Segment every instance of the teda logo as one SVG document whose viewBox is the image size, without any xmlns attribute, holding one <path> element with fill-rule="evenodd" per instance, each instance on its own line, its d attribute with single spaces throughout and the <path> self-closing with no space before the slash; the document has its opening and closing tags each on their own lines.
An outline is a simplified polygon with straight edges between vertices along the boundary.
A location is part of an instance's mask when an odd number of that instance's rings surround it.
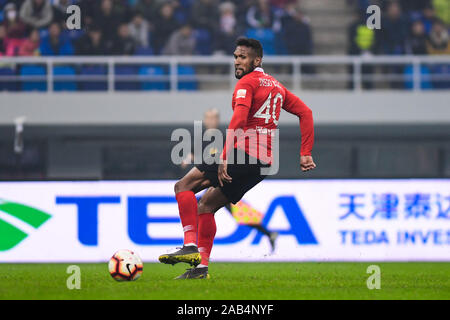
<svg viewBox="0 0 450 320">
<path fill-rule="evenodd" d="M 50 214 L 23 204 L 0 200 L 0 251 L 8 251 L 17 245 L 27 237 L 28 233 L 23 229 L 27 229 L 30 227 L 37 229 L 41 227 L 47 220 L 51 218 Z"/>
<path fill-rule="evenodd" d="M 157 216 L 157 213 L 149 212 L 148 208 L 150 204 L 177 204 L 176 200 L 174 196 L 160 195 L 162 196 L 127 196 L 127 203 L 128 237 L 135 243 L 139 245 L 176 245 L 183 241 L 181 238 L 169 238 L 153 237 L 148 234 L 148 229 L 154 225 L 171 223 L 180 224 L 179 217 Z M 63 205 L 75 205 L 77 209 L 78 221 L 78 239 L 83 245 L 90 246 L 98 246 L 98 207 L 101 205 L 116 205 L 121 203 L 121 196 L 98 196 L 90 197 L 56 196 L 56 204 Z M 267 226 L 273 217 L 276 210 L 279 209 L 283 212 L 289 225 L 288 229 L 279 230 L 271 229 L 279 232 L 280 236 L 294 236 L 298 244 L 304 245 L 309 244 L 319 244 L 311 229 L 295 197 L 290 195 L 284 196 L 280 196 L 272 200 L 262 221 L 262 225 Z M 252 228 L 246 225 L 239 225 L 231 235 L 215 239 L 215 244 L 230 244 L 238 242 L 248 237 L 251 234 Z M 252 241 L 252 245 L 257 245 L 261 242 L 262 235 L 258 232 Z"/>
</svg>

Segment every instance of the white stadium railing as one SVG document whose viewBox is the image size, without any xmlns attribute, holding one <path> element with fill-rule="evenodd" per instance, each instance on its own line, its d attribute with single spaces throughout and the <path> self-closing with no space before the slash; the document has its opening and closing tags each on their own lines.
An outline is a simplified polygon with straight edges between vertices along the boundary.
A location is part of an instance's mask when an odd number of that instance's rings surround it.
<svg viewBox="0 0 450 320">
<path fill-rule="evenodd" d="M 122 56 L 112 56 L 90 57 L 70 56 L 72 57 L 0 57 L 0 68 L 11 68 L 17 71 L 24 65 L 40 65 L 45 66 L 46 74 L 28 75 L 22 75 L 17 72 L 13 74 L 0 74 L 0 85 L 9 82 L 22 83 L 26 81 L 31 82 L 42 82 L 46 84 L 45 91 L 53 93 L 56 82 L 87 82 L 104 81 L 106 85 L 106 91 L 115 92 L 117 80 L 122 83 L 135 82 L 164 82 L 168 84 L 168 91 L 178 91 L 180 83 L 192 81 L 207 85 L 216 84 L 221 84 L 220 89 L 232 89 L 235 84 L 233 59 L 227 56 Z M 417 91 L 423 90 L 423 81 L 431 81 L 435 83 L 447 83 L 447 88 L 450 81 L 450 55 L 436 56 L 406 56 L 272 56 L 264 57 L 263 66 L 273 75 L 282 82 L 286 82 L 286 86 L 294 90 L 309 89 L 325 89 L 332 83 L 331 88 L 344 89 L 350 88 L 356 92 L 363 90 L 365 83 L 370 82 L 377 88 L 389 89 L 389 83 L 410 83 L 410 89 Z M 54 74 L 54 66 L 74 66 L 91 65 L 104 66 L 107 74 L 100 75 L 96 74 L 88 75 L 84 74 L 62 75 Z M 165 74 L 116 74 L 115 67 L 124 65 L 145 66 L 162 66 L 166 70 Z M 184 65 L 191 66 L 196 70 L 195 74 L 177 74 L 178 67 Z M 412 72 L 407 74 L 402 71 L 405 66 L 409 67 Z M 313 66 L 316 70 L 312 72 L 307 70 L 305 66 Z M 433 69 L 440 67 L 440 71 L 434 73 Z M 429 71 L 423 73 L 424 65 Z M 367 72 L 369 66 L 372 70 Z"/>
</svg>

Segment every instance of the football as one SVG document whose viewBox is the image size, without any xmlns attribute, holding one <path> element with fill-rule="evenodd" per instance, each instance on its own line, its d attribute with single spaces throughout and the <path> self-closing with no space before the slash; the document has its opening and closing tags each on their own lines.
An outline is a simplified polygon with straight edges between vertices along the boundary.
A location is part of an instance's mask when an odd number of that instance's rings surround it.
<svg viewBox="0 0 450 320">
<path fill-rule="evenodd" d="M 110 260 L 108 265 L 110 274 L 115 280 L 120 281 L 133 281 L 138 279 L 141 275 L 143 271 L 143 263 L 141 259 L 137 254 L 132 251 L 128 250 L 119 250 L 112 256 Z"/>
</svg>

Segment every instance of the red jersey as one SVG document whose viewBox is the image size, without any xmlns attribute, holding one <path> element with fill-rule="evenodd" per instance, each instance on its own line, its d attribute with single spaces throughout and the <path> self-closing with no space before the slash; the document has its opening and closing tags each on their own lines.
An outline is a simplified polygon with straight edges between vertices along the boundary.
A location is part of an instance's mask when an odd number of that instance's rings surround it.
<svg viewBox="0 0 450 320">
<path fill-rule="evenodd" d="M 281 108 L 299 117 L 302 138 L 300 155 L 311 155 L 314 137 L 313 119 L 311 110 L 296 96 L 287 90 L 284 86 L 271 76 L 265 73 L 262 68 L 256 68 L 254 71 L 246 75 L 239 80 L 236 85 L 232 100 L 233 116 L 228 129 L 231 130 L 244 129 L 245 135 L 238 135 L 233 147 L 244 150 L 248 154 L 266 163 L 271 163 L 272 149 L 271 136 L 275 133 L 271 130 L 277 129 Z M 231 146 L 230 135 L 227 133 L 227 141 L 225 145 L 224 150 Z"/>
</svg>

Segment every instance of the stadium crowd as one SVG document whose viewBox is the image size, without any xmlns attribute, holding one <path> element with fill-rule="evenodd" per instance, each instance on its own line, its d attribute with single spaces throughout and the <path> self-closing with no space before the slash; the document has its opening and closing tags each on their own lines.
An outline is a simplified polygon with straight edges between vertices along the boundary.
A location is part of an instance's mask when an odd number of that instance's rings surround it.
<svg viewBox="0 0 450 320">
<path fill-rule="evenodd" d="M 450 4 L 449 0 L 395 0 L 387 1 L 365 0 L 356 0 L 357 6 L 355 21 L 349 28 L 349 35 L 350 43 L 349 54 L 359 54 L 366 53 L 392 55 L 410 54 L 421 55 L 450 54 L 449 28 L 450 22 Z M 366 27 L 367 16 L 366 9 L 371 4 L 379 4 L 383 11 L 381 22 L 381 29 L 377 30 L 371 30 Z"/>
<path fill-rule="evenodd" d="M 450 0 L 393 0 L 389 1 L 369 0 L 348 0 L 356 3 L 355 22 L 351 24 L 348 31 L 349 42 L 348 55 L 402 55 L 406 54 L 413 55 L 450 55 L 449 27 L 450 23 Z M 422 78 L 421 89 L 450 89 L 450 81 L 448 77 L 450 73 L 450 64 L 436 64 L 432 66 L 422 65 L 420 71 Z M 381 29 L 367 29 L 367 7 L 373 4 L 379 5 L 382 9 L 381 22 Z M 411 77 L 413 70 L 413 66 L 392 65 L 383 68 L 383 72 Z M 392 81 L 390 86 L 394 88 L 413 88 L 412 80 L 401 81 Z M 376 71 L 372 65 L 362 65 L 362 73 L 369 76 Z M 367 89 L 372 89 L 374 84 L 371 80 L 363 81 L 363 86 Z M 442 75 L 447 77 L 447 79 L 431 81 L 430 75 L 438 76 Z M 349 82 L 349 87 L 353 88 L 353 83 Z"/>
<path fill-rule="evenodd" d="M 313 31 L 308 18 L 301 9 L 301 0 L 79 0 L 0 0 L 0 56 L 49 56 L 158 55 L 198 55 L 229 54 L 233 51 L 236 38 L 246 36 L 260 40 L 264 48 L 264 55 L 310 55 L 314 53 Z M 355 8 L 355 21 L 348 28 L 348 55 L 401 55 L 405 54 L 428 55 L 450 54 L 449 26 L 450 22 L 450 0 L 347 0 L 348 5 Z M 450 64 L 436 64 L 432 66 L 421 65 L 422 80 L 432 75 L 434 80 L 423 80 L 422 89 L 440 88 L 445 89 L 450 88 Z M 381 70 L 385 74 L 405 75 L 407 79 L 394 80 L 389 86 L 396 88 L 413 88 L 413 82 L 409 79 L 413 72 L 413 67 L 392 65 Z M 46 70 L 42 67 L 34 68 L 8 66 L 0 69 L 0 75 L 8 76 L 33 74 L 45 76 Z M 380 30 L 367 29 L 367 7 L 373 4 L 379 5 L 382 9 Z M 69 30 L 67 26 L 67 8 L 73 4 L 79 5 L 81 13 L 81 29 Z M 54 71 L 64 74 L 105 74 L 106 70 L 82 70 L 70 68 Z M 369 77 L 378 71 L 372 65 L 362 65 L 362 74 Z M 0 82 L 0 90 L 16 90 L 19 84 Z M 167 74 L 168 70 L 158 68 L 138 71 L 145 73 Z M 146 89 L 166 90 L 170 85 L 154 83 Z M 45 83 L 34 83 L 28 90 L 45 90 Z M 313 74 L 315 70 L 313 65 L 302 65 L 302 72 Z M 362 81 L 364 88 L 369 89 L 375 87 L 371 79 Z M 178 73 L 195 74 L 194 67 L 187 70 L 178 70 Z M 88 87 L 92 89 L 106 89 L 105 82 L 98 88 L 92 82 Z M 186 89 L 196 90 L 197 85 L 187 83 Z M 72 84 L 71 91 L 83 86 Z M 444 75 L 443 80 L 436 80 L 436 76 Z M 22 83 L 22 90 L 26 90 L 28 84 Z M 134 75 L 137 71 L 122 71 Z M 354 84 L 350 80 L 348 87 L 353 88 Z M 342 44 L 343 52 L 346 44 Z"/>
<path fill-rule="evenodd" d="M 50 56 L 75 55 L 188 55 L 199 54 L 204 55 L 233 52 L 235 39 L 242 34 L 262 40 L 266 54 L 312 54 L 312 42 L 311 31 L 307 20 L 298 9 L 296 0 L 231 0 L 227 1 L 207 0 L 0 0 L 0 55 L 13 56 L 31 56 L 35 55 Z M 81 8 L 82 30 L 68 30 L 66 26 L 66 8 L 72 4 L 77 4 Z"/>
<path fill-rule="evenodd" d="M 106 55 L 182 55 L 228 53 L 232 52 L 235 39 L 243 35 L 259 39 L 263 44 L 266 54 L 296 54 L 307 55 L 313 53 L 313 41 L 309 20 L 298 8 L 302 0 L 230 0 L 226 1 L 210 0 L 0 0 L 0 55 L 15 56 Z M 448 0 L 347 0 L 357 8 L 355 22 L 349 28 L 349 54 L 371 53 L 376 54 L 450 54 L 450 45 L 448 29 L 450 18 Z M 365 28 L 367 19 L 366 8 L 372 4 L 379 4 L 383 9 L 381 30 L 376 31 Z M 66 10 L 72 3 L 81 7 L 82 30 L 68 30 L 66 24 L 67 15 Z"/>
</svg>

